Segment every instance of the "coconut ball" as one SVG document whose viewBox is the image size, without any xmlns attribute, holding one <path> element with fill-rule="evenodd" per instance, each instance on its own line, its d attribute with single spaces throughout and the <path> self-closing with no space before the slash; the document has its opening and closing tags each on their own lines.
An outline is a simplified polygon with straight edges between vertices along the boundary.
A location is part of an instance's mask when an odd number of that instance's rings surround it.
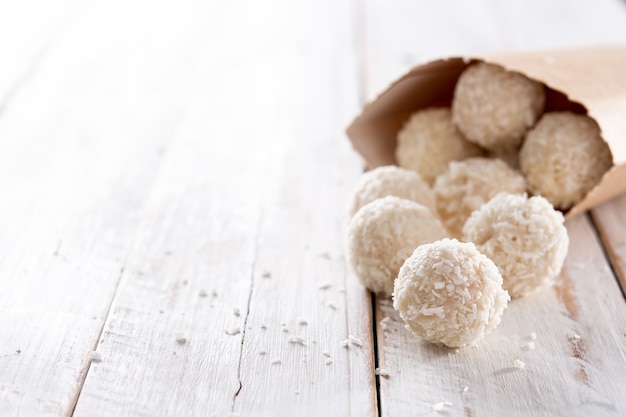
<svg viewBox="0 0 626 417">
<path fill-rule="evenodd" d="M 532 80 L 519 73 L 508 71 L 501 66 L 484 63 L 479 63 L 470 66 L 462 73 L 455 87 L 452 105 L 452 115 L 454 122 L 467 139 L 487 149 L 494 149 L 499 147 L 510 148 L 519 147 L 526 131 L 534 125 L 543 110 L 545 102 L 545 90 L 542 84 Z"/>
<path fill-rule="evenodd" d="M 471 215 L 463 229 L 465 239 L 474 243 L 478 249 L 492 260 L 498 267 L 503 278 L 504 286 L 513 298 L 523 296 L 554 280 L 561 270 L 567 253 L 569 240 L 562 213 L 554 209 L 548 200 L 539 196 L 529 198 L 524 195 L 516 195 L 500 193 Z"/>
<path fill-rule="evenodd" d="M 445 171 L 449 162 L 455 160 L 462 160 L 470 157 L 484 155 L 483 149 L 465 139 L 452 121 L 451 109 L 447 108 L 428 108 L 414 113 L 398 133 L 395 155 L 399 165 L 405 168 L 417 171 L 425 181 L 432 185 L 438 175 Z"/>
<path fill-rule="evenodd" d="M 357 183 L 350 200 L 349 211 L 349 215 L 353 216 L 362 206 L 379 198 L 387 196 L 394 196 L 414 201 L 423 205 L 429 209 L 432 213 L 436 213 L 435 201 L 433 192 L 430 187 L 416 172 L 394 166 L 383 166 L 369 171 L 362 175 Z"/>
<path fill-rule="evenodd" d="M 373 292 L 389 295 L 393 292 L 393 284 L 399 270 L 406 258 L 410 256 L 414 249 L 419 245 L 441 239 L 445 236 L 445 230 L 441 224 L 427 208 L 416 202 L 392 196 L 387 196 L 367 204 L 357 211 L 348 224 L 347 247 L 347 258 L 349 262 L 362 284 Z"/>
<path fill-rule="evenodd" d="M 454 348 L 473 344 L 495 329 L 500 322 L 502 314 L 510 298 L 506 290 L 502 289 L 502 277 L 496 265 L 486 256 L 478 251 L 473 243 L 463 243 L 453 239 L 444 239 L 436 242 L 419 246 L 402 266 L 395 284 L 393 296 L 393 305 L 411 332 L 428 341 Z"/>
<path fill-rule="evenodd" d="M 601 136 L 598 124 L 590 117 L 569 112 L 551 112 L 545 114 L 533 129 L 528 134 L 520 152 L 520 165 L 528 183 L 530 193 L 543 195 L 557 208 L 566 210 L 584 198 L 587 193 L 599 182 L 604 174 L 612 165 L 612 157 L 610 149 Z"/>
<path fill-rule="evenodd" d="M 433 188 L 436 199 L 438 214 L 444 225 L 452 236 L 461 238 L 463 225 L 472 212 L 500 192 L 504 191 L 512 193 L 524 193 L 526 189 L 525 180 L 521 173 L 509 167 L 506 163 L 499 159 L 477 158 L 472 158 L 457 162 L 451 162 L 446 172 L 438 177 Z"/>
</svg>

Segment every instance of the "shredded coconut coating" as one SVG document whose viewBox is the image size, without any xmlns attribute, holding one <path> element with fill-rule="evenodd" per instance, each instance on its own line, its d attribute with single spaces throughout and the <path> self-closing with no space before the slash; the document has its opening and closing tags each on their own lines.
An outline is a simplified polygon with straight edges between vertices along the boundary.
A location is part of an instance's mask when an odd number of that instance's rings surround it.
<svg viewBox="0 0 626 417">
<path fill-rule="evenodd" d="M 529 191 L 533 194 L 543 195 L 556 207 L 562 210 L 566 210 L 584 198 L 589 191 L 599 182 L 604 174 L 612 165 L 612 157 L 610 149 L 601 136 L 598 124 L 590 117 L 569 112 L 551 112 L 545 114 L 527 136 L 520 152 L 520 161 L 521 169 L 527 179 Z"/>
<path fill-rule="evenodd" d="M 506 290 L 502 289 L 502 278 L 496 265 L 486 256 L 478 251 L 473 243 L 463 243 L 453 239 L 444 239 L 433 243 L 419 246 L 401 267 L 395 286 L 393 297 L 393 305 L 410 331 L 425 340 L 453 348 L 471 345 L 495 329 L 500 322 L 502 314 L 510 298 Z"/>
<path fill-rule="evenodd" d="M 484 158 L 471 158 L 463 161 L 450 163 L 447 171 L 438 177 L 433 188 L 436 199 L 438 214 L 449 234 L 454 237 L 461 238 L 462 234 L 462 229 L 468 217 L 483 204 L 500 192 L 505 191 L 515 194 L 526 192 L 526 186 L 524 178 L 520 172 L 514 170 L 501 160 Z"/>
<path fill-rule="evenodd" d="M 484 155 L 484 150 L 478 146 L 466 140 L 452 121 L 451 109 L 447 108 L 428 108 L 414 113 L 398 133 L 395 155 L 399 166 L 418 172 L 425 181 L 432 185 L 438 175 L 445 171 L 450 161 L 461 160 L 471 157 Z"/>
<path fill-rule="evenodd" d="M 351 220 L 348 226 L 347 247 L 347 259 L 363 285 L 374 292 L 389 295 L 393 292 L 394 281 L 402 264 L 411 254 L 416 247 L 422 244 L 432 242 L 445 237 L 445 230 L 441 224 L 427 208 L 418 203 L 392 196 L 388 196 L 381 199 L 376 200 L 362 207 Z"/>
<path fill-rule="evenodd" d="M 501 193 L 473 213 L 463 228 L 465 240 L 473 242 L 479 250 L 491 259 L 498 267 L 503 278 L 504 286 L 513 298 L 520 297 L 532 292 L 544 285 L 552 283 L 561 271 L 568 249 L 569 240 L 562 213 L 554 209 L 548 200 L 539 196 L 529 198 L 524 195 L 516 195 Z"/>
<path fill-rule="evenodd" d="M 383 166 L 374 169 L 363 174 L 357 183 L 350 200 L 349 216 L 353 216 L 362 206 L 384 196 L 393 196 L 414 201 L 427 207 L 432 213 L 436 213 L 435 202 L 434 195 L 429 185 L 416 172 L 395 166 Z"/>
<path fill-rule="evenodd" d="M 519 147 L 526 131 L 534 125 L 542 112 L 545 104 L 545 92 L 543 84 L 534 81 L 519 73 L 508 71 L 500 66 L 486 63 L 478 63 L 467 68 L 460 77 L 456 85 L 452 105 L 452 116 L 454 122 L 467 139 L 487 149 Z"/>
</svg>

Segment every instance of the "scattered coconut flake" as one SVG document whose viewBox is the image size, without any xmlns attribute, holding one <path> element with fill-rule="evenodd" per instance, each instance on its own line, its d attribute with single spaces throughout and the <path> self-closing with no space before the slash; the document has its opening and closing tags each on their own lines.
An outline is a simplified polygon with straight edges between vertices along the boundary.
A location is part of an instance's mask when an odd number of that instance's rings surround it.
<svg viewBox="0 0 626 417">
<path fill-rule="evenodd" d="M 470 389 L 468 388 L 470 387 L 466 386 L 464 388 L 463 386 L 462 392 L 465 393 Z"/>
<path fill-rule="evenodd" d="M 259 353 L 259 355 L 266 355 L 267 351 L 266 353 L 266 350 L 260 350 Z"/>
<path fill-rule="evenodd" d="M 359 339 L 352 335 L 349 335 L 348 337 L 351 344 L 361 347 L 363 346 L 363 342 Z"/>
<path fill-rule="evenodd" d="M 331 356 L 329 352 L 327 351 L 322 351 L 322 353 L 325 357 L 329 357 Z"/>
<path fill-rule="evenodd" d="M 375 375 L 381 376 L 384 377 L 389 377 L 389 374 L 387 370 L 383 368 L 376 368 L 375 371 Z"/>
<path fill-rule="evenodd" d="M 320 257 L 321 257 L 325 259 L 331 259 L 331 256 L 329 252 L 326 251 L 322 253 L 321 252 Z"/>
<path fill-rule="evenodd" d="M 581 336 L 577 334 L 574 334 L 573 337 L 573 339 L 577 340 L 581 339 Z"/>
<path fill-rule="evenodd" d="M 263 269 L 262 274 L 261 274 L 263 278 L 271 278 L 271 272 L 267 269 Z"/>
<path fill-rule="evenodd" d="M 326 290 L 330 288 L 333 285 L 330 283 L 324 283 L 320 285 L 319 285 L 318 289 L 322 290 Z"/>
<path fill-rule="evenodd" d="M 93 362 L 98 363 L 102 361 L 103 357 L 101 353 L 96 351 L 90 351 L 88 354 L 88 359 L 92 361 Z"/>
<path fill-rule="evenodd" d="M 264 322 L 263 323 L 262 322 L 260 326 L 261 328 L 262 329 L 266 329 L 268 328 L 268 324 Z"/>
<path fill-rule="evenodd" d="M 217 297 L 218 295 L 218 294 L 216 290 L 217 289 L 213 289 L 211 294 L 212 294 L 213 297 Z"/>
<path fill-rule="evenodd" d="M 198 292 L 199 297 L 207 297 L 208 294 L 206 290 L 202 289 L 201 288 Z"/>
<path fill-rule="evenodd" d="M 282 327 L 282 332 L 288 333 L 289 331 L 290 330 L 286 327 Z"/>
<path fill-rule="evenodd" d="M 281 364 L 282 363 L 281 359 L 277 358 L 274 358 L 271 363 L 273 365 Z"/>
<path fill-rule="evenodd" d="M 330 358 L 326 358 L 325 360 L 325 364 L 328 365 L 329 365 L 333 363 L 333 360 Z"/>
<path fill-rule="evenodd" d="M 525 363 L 522 361 L 518 359 L 517 359 L 513 362 L 513 366 L 518 369 L 520 369 L 520 370 L 525 368 Z"/>
<path fill-rule="evenodd" d="M 296 396 L 300 395 L 300 391 L 299 390 L 295 390 L 294 393 Z"/>
<path fill-rule="evenodd" d="M 531 342 L 533 341 L 527 343 L 526 348 L 528 350 L 533 350 L 537 347 L 536 346 L 535 342 Z"/>
<path fill-rule="evenodd" d="M 335 303 L 331 301 L 328 301 L 327 304 L 328 307 L 334 310 L 337 310 L 337 307 Z"/>
<path fill-rule="evenodd" d="M 531 332 L 529 335 L 529 338 L 532 340 L 536 340 L 537 338 L 537 334 L 535 332 Z"/>
<path fill-rule="evenodd" d="M 175 335 L 175 339 L 177 343 L 181 344 L 181 345 L 186 343 L 187 341 L 185 334 L 179 332 Z"/>
<path fill-rule="evenodd" d="M 236 335 L 240 333 L 241 333 L 241 329 L 239 327 L 235 327 L 237 328 L 225 329 L 225 333 L 228 335 Z"/>
<path fill-rule="evenodd" d="M 380 322 L 381 327 L 383 330 L 387 330 L 388 326 L 388 324 L 391 320 L 388 316 L 386 317 L 384 317 Z"/>
<path fill-rule="evenodd" d="M 297 322 L 301 325 L 306 325 L 308 324 L 307 320 L 301 317 L 300 316 L 297 320 Z"/>
<path fill-rule="evenodd" d="M 288 340 L 289 343 L 295 344 L 306 345 L 305 340 L 305 339 L 299 336 L 290 336 Z"/>
<path fill-rule="evenodd" d="M 233 310 L 234 314 L 236 317 L 240 317 L 240 309 L 238 307 L 234 307 Z"/>
<path fill-rule="evenodd" d="M 443 410 L 444 406 L 444 403 L 442 402 L 437 403 L 433 404 L 433 408 L 435 411 L 439 411 Z"/>
<path fill-rule="evenodd" d="M 341 342 L 342 347 L 347 348 L 349 346 L 350 342 L 348 339 L 346 339 Z"/>
</svg>

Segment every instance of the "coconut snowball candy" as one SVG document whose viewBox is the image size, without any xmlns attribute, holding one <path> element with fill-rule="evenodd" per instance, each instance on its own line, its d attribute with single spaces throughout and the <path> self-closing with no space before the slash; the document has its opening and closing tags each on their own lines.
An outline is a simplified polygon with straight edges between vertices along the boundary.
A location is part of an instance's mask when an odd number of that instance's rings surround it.
<svg viewBox="0 0 626 417">
<path fill-rule="evenodd" d="M 612 165 L 612 156 L 609 146 L 601 137 L 599 125 L 590 117 L 569 112 L 550 112 L 544 114 L 535 127 L 528 133 L 520 152 L 520 166 L 527 180 L 529 191 L 534 194 L 544 195 L 556 208 L 566 210 L 584 198 L 587 193 L 599 182 L 604 174 Z"/>
<path fill-rule="evenodd" d="M 473 344 L 495 329 L 500 322 L 502 314 L 510 298 L 506 290 L 502 289 L 502 278 L 496 265 L 488 258 L 477 250 L 473 243 L 463 243 L 453 239 L 445 239 L 432 243 L 419 246 L 402 266 L 395 282 L 392 304 L 406 324 L 407 329 L 426 341 L 454 348 Z"/>
<path fill-rule="evenodd" d="M 438 175 L 445 171 L 449 162 L 455 160 L 461 160 L 475 156 L 481 156 L 485 153 L 482 148 L 466 140 L 452 121 L 451 110 L 447 108 L 429 108 L 414 112 L 398 133 L 395 155 L 397 161 L 400 166 L 418 172 L 425 181 L 432 185 Z"/>
<path fill-rule="evenodd" d="M 531 197 L 501 193 L 485 204 L 471 215 L 463 228 L 465 240 L 473 242 L 479 250 L 491 259 L 498 266 L 503 278 L 503 285 L 513 298 L 520 297 L 534 291 L 544 285 L 552 282 L 560 272 L 567 253 L 569 240 L 562 213 L 554 209 L 550 202 L 539 196 Z"/>
<path fill-rule="evenodd" d="M 501 148 L 518 148 L 527 130 L 533 126 L 543 110 L 545 103 L 545 90 L 543 84 L 534 81 L 519 73 L 508 71 L 498 65 L 483 63 L 478 63 L 468 67 L 461 75 L 455 87 L 452 104 L 453 121 L 468 140 L 490 150 Z"/>
<path fill-rule="evenodd" d="M 381 166 L 365 173 L 361 176 L 354 189 L 350 199 L 349 212 L 349 216 L 353 216 L 362 206 L 379 198 L 387 196 L 394 196 L 414 201 L 427 207 L 431 212 L 436 213 L 434 195 L 429 185 L 422 179 L 418 173 L 395 166 Z"/>
<path fill-rule="evenodd" d="M 392 196 L 387 196 L 367 204 L 357 211 L 349 223 L 347 237 L 347 258 L 349 262 L 362 284 L 373 292 L 389 295 L 393 292 L 394 281 L 402 264 L 420 244 L 431 242 L 445 237 L 445 231 L 441 224 L 427 208 L 420 204 L 412 201 Z"/>
<path fill-rule="evenodd" d="M 499 159 L 477 158 L 470 158 L 463 161 L 450 162 L 448 170 L 438 177 L 433 188 L 435 195 L 439 217 L 450 235 L 459 239 L 462 235 L 462 228 L 471 213 L 500 192 L 504 191 L 512 193 L 524 193 L 526 189 L 526 183 L 521 173 L 509 167 L 506 163 Z"/>
</svg>

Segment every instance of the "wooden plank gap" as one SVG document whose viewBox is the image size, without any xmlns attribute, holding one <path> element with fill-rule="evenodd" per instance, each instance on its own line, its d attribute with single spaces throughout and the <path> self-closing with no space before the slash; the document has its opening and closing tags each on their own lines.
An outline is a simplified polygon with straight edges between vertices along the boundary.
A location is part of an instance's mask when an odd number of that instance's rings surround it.
<svg viewBox="0 0 626 417">
<path fill-rule="evenodd" d="M 253 296 L 254 290 L 255 274 L 257 265 L 260 243 L 264 213 L 264 207 L 261 205 L 255 233 L 253 259 L 250 272 L 250 287 L 246 307 L 246 311 L 242 331 L 242 336 L 240 350 L 237 365 L 237 378 L 239 386 L 233 397 L 231 409 L 231 413 L 235 413 L 235 409 L 236 401 L 243 387 L 241 375 L 241 370 L 243 354 L 246 338 L 248 324 L 248 320 L 250 315 L 251 301 Z"/>
<path fill-rule="evenodd" d="M 355 0 L 354 11 L 354 25 L 356 57 L 357 66 L 356 71 L 358 103 L 363 106 L 371 95 L 368 87 L 369 83 L 369 69 L 367 63 L 369 62 L 368 57 L 368 43 L 366 14 L 366 4 L 365 0 Z"/>
<path fill-rule="evenodd" d="M 382 416 L 381 400 L 380 383 L 380 379 L 383 375 L 378 375 L 375 370 L 380 367 L 379 362 L 378 328 L 377 323 L 376 304 L 377 306 L 377 297 L 375 293 L 370 293 L 371 299 L 371 307 L 372 329 L 372 335 L 374 355 L 374 372 L 375 380 L 376 402 L 376 407 L 377 415 L 380 417 Z"/>
<path fill-rule="evenodd" d="M 92 345 L 93 346 L 92 351 L 96 351 L 101 339 L 106 324 L 119 288 L 125 268 L 126 267 L 122 266 L 118 275 L 114 290 L 101 325 L 97 333 L 97 337 Z M 84 367 L 79 374 L 78 383 L 78 388 L 74 397 L 71 402 L 66 415 L 68 417 L 73 416 L 79 399 L 81 394 L 88 374 L 91 367 L 92 360 L 88 357 Z M 60 240 L 57 249 L 57 251 L 61 244 Z"/>
<path fill-rule="evenodd" d="M 585 215 L 588 219 L 592 227 L 591 228 L 598 242 L 604 257 L 622 293 L 623 298 L 626 300 L 626 282 L 620 274 L 619 270 L 614 263 L 616 255 L 612 253 L 611 248 L 607 246 L 608 238 L 604 234 L 603 230 L 596 222 L 594 216 L 589 210 Z"/>
</svg>

